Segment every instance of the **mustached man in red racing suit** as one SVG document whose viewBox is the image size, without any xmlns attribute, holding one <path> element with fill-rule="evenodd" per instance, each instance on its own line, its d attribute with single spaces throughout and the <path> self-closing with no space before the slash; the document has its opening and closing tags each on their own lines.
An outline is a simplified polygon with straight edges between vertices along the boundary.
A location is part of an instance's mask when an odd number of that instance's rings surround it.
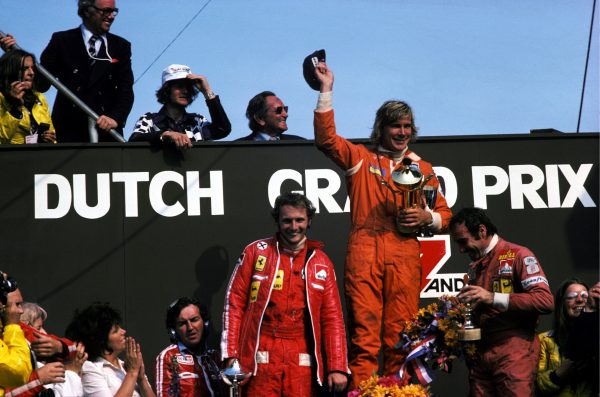
<svg viewBox="0 0 600 397">
<path fill-rule="evenodd" d="M 343 317 L 333 265 L 323 251 L 321 243 L 306 239 L 306 233 L 316 209 L 305 196 L 295 193 L 288 193 L 277 197 L 272 215 L 278 224 L 279 231 L 274 237 L 258 240 L 248 245 L 237 262 L 226 292 L 221 347 L 222 355 L 228 366 L 234 358 L 238 359 L 243 372 L 251 374 L 244 388 L 245 396 L 276 397 L 307 397 L 316 395 L 316 384 L 326 383 L 331 391 L 341 392 L 346 388 L 348 374 L 346 340 Z M 327 359 L 326 366 L 323 357 L 322 346 Z M 328 375 L 324 378 L 326 367 Z"/>
<path fill-rule="evenodd" d="M 497 235 L 497 228 L 481 208 L 465 208 L 453 216 L 450 223 L 450 232 L 461 253 L 467 254 L 473 262 L 469 264 L 469 284 L 462 288 L 458 296 L 461 301 L 472 304 L 475 317 L 481 329 L 481 339 L 478 343 L 475 358 L 466 362 L 469 368 L 470 397 L 528 397 L 533 395 L 540 348 L 535 328 L 540 314 L 550 313 L 553 308 L 553 297 L 543 270 L 538 260 L 528 248 L 505 241 Z"/>
<path fill-rule="evenodd" d="M 398 206 L 402 201 L 402 194 L 394 201 L 394 193 L 385 186 L 394 186 L 390 174 L 406 160 L 413 167 L 417 167 L 425 177 L 432 176 L 427 183 L 435 193 L 439 188 L 439 183 L 430 164 L 408 149 L 408 142 L 417 135 L 411 108 L 406 103 L 398 101 L 388 101 L 381 106 L 377 113 L 371 138 L 377 146 L 374 150 L 352 143 L 337 134 L 332 106 L 333 72 L 322 62 L 317 65 L 315 74 L 321 85 L 319 100 L 314 117 L 316 146 L 346 172 L 346 181 L 351 204 L 351 219 L 352 223 L 345 266 L 345 291 L 351 336 L 350 363 L 354 388 L 378 370 L 378 358 L 382 343 L 379 335 L 383 335 L 383 375 L 396 374 L 402 364 L 403 356 L 394 346 L 398 343 L 402 323 L 410 318 L 418 309 L 421 276 L 420 249 L 416 231 L 426 229 L 430 232 L 439 232 L 446 229 L 451 213 L 442 194 L 438 192 L 434 208 L 416 206 L 399 210 Z M 400 233 L 398 227 L 412 232 Z"/>
</svg>

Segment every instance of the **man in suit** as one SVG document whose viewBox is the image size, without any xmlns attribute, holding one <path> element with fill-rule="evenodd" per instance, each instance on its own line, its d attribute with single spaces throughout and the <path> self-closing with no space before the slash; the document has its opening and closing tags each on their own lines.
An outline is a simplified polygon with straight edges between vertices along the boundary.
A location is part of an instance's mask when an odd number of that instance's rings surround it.
<svg viewBox="0 0 600 397">
<path fill-rule="evenodd" d="M 286 121 L 288 117 L 288 106 L 285 106 L 281 100 L 272 91 L 263 91 L 252 98 L 249 102 L 246 112 L 246 116 L 249 121 L 249 126 L 252 131 L 250 135 L 237 139 L 237 141 L 262 141 L 285 140 L 306 140 L 299 136 L 283 133 L 288 129 Z"/>
<path fill-rule="evenodd" d="M 91 132 L 98 132 L 98 141 L 115 141 L 107 132 L 112 128 L 121 133 L 133 104 L 133 75 L 131 67 L 131 46 L 128 41 L 108 32 L 118 13 L 114 0 L 78 0 L 78 14 L 82 19 L 82 24 L 74 29 L 54 33 L 48 45 L 41 55 L 41 64 L 100 116 Z M 58 93 L 53 108 L 52 117 L 59 142 L 87 142 L 91 141 L 90 126 L 87 115 L 81 111 L 64 96 Z M 40 91 L 49 89 L 49 82 L 45 80 L 39 83 Z"/>
</svg>

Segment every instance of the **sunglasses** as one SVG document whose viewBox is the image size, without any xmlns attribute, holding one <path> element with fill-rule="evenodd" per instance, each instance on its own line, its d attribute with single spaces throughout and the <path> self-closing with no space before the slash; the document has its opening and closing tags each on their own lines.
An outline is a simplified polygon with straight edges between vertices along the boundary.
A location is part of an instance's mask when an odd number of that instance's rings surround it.
<svg viewBox="0 0 600 397">
<path fill-rule="evenodd" d="M 117 8 L 99 8 L 94 5 L 92 5 L 92 7 L 102 14 L 103 17 L 111 16 L 116 17 L 119 11 L 119 9 Z"/>
<path fill-rule="evenodd" d="M 279 106 L 275 108 L 274 109 L 275 114 L 279 115 L 280 114 L 285 110 L 286 114 L 288 111 L 288 106 Z"/>
<path fill-rule="evenodd" d="M 571 292 L 565 295 L 565 299 L 569 300 L 573 300 L 577 298 L 578 296 L 581 297 L 582 300 L 587 300 L 589 296 L 589 295 L 587 291 L 583 291 L 579 292 Z"/>
</svg>

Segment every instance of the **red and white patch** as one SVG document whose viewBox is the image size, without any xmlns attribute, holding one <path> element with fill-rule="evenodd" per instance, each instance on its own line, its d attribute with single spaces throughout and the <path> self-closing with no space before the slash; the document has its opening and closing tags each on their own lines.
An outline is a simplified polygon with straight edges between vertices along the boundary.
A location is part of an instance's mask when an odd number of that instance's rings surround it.
<svg viewBox="0 0 600 397">
<path fill-rule="evenodd" d="M 315 278 L 318 280 L 325 281 L 327 278 L 327 266 L 319 264 L 316 264 L 315 267 Z"/>
<path fill-rule="evenodd" d="M 192 365 L 194 364 L 194 360 L 192 355 L 186 355 L 180 354 L 176 356 L 178 364 L 188 365 Z"/>
<path fill-rule="evenodd" d="M 527 274 L 535 274 L 540 272 L 540 269 L 536 258 L 532 256 L 530 256 L 523 259 L 524 263 L 526 267 L 526 270 Z"/>
<path fill-rule="evenodd" d="M 499 264 L 499 274 L 502 275 L 511 275 L 513 274 L 512 263 L 513 265 L 513 260 L 501 260 Z"/>
</svg>

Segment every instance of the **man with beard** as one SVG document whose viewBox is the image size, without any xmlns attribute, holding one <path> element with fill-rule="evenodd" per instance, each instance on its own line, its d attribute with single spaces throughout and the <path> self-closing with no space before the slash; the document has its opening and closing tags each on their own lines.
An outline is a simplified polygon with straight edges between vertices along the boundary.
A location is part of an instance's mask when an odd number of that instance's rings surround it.
<svg viewBox="0 0 600 397">
<path fill-rule="evenodd" d="M 543 270 L 537 258 L 528 248 L 508 242 L 498 236 L 496 227 L 481 208 L 464 208 L 452 217 L 450 224 L 450 233 L 460 252 L 468 255 L 471 260 L 468 271 L 470 283 L 462 288 L 457 297 L 462 301 L 473 306 L 475 321 L 481 327 L 481 340 L 477 345 L 476 357 L 468 361 L 470 389 L 469 397 L 495 396 L 502 397 L 509 396 L 522 397 L 534 395 L 534 388 L 540 345 L 535 330 L 540 314 L 550 313 L 553 308 L 553 297 Z"/>
</svg>

